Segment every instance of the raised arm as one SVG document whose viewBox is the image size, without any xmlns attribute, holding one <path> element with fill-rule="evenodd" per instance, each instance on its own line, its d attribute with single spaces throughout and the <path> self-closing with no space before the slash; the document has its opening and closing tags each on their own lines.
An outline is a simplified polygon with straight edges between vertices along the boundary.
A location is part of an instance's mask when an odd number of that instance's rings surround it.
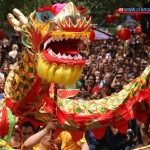
<svg viewBox="0 0 150 150">
<path fill-rule="evenodd" d="M 57 123 L 57 119 L 52 119 L 43 130 L 40 131 L 35 134 L 27 139 L 24 143 L 22 147 L 22 150 L 33 150 L 33 148 L 36 144 L 40 142 L 41 138 L 42 138 L 53 129 L 56 129 Z"/>
</svg>

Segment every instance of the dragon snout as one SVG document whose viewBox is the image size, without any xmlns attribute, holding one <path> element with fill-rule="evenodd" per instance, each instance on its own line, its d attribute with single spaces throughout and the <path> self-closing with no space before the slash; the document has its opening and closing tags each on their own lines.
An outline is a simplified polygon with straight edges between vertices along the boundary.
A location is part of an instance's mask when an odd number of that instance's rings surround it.
<svg viewBox="0 0 150 150">
<path fill-rule="evenodd" d="M 54 19 L 56 24 L 57 24 L 57 25 L 62 31 L 73 32 L 78 32 L 89 31 L 91 26 L 91 18 L 88 19 L 84 16 L 82 14 L 78 8 L 71 2 L 69 2 L 57 15 Z"/>
</svg>

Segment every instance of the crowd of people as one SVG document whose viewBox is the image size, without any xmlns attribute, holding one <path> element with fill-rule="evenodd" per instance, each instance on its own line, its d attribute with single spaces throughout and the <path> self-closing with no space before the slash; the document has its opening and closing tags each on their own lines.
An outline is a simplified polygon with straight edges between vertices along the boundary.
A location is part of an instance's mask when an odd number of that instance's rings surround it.
<svg viewBox="0 0 150 150">
<path fill-rule="evenodd" d="M 125 43 L 118 39 L 99 40 L 95 40 L 90 44 L 89 53 L 86 51 L 81 51 L 82 55 L 86 58 L 86 62 L 85 67 L 79 79 L 76 84 L 71 88 L 76 88 L 81 89 L 77 96 L 77 98 L 86 100 L 95 99 L 100 99 L 106 96 L 109 96 L 113 93 L 117 93 L 121 91 L 124 85 L 126 85 L 140 75 L 143 71 L 149 64 L 150 54 L 150 42 L 143 39 L 137 35 L 129 39 Z M 125 135 L 119 132 L 115 127 L 111 126 L 108 127 L 104 136 L 101 140 L 97 140 L 94 136 L 91 131 L 85 132 L 84 136 L 81 140 L 77 142 L 73 142 L 70 134 L 65 130 L 56 140 L 56 144 L 59 150 L 59 146 L 63 150 L 76 150 L 80 149 L 85 150 L 130 150 L 130 149 L 150 144 L 150 132 L 149 119 L 146 123 L 142 123 L 135 119 L 134 119 L 129 122 L 129 126 L 126 134 Z M 4 87 L 5 81 L 9 72 L 14 64 L 20 60 L 22 54 L 23 54 L 21 41 L 20 34 L 16 32 L 10 37 L 5 38 L 0 41 L 0 101 L 3 97 Z M 56 119 L 52 119 L 45 128 L 35 130 L 35 128 L 31 122 L 24 122 L 21 127 L 21 143 L 23 146 L 23 150 L 29 149 L 48 149 L 48 145 L 50 138 L 50 131 L 58 125 Z M 11 140 L 11 146 L 15 149 L 19 149 L 20 145 L 20 140 L 18 134 L 17 128 L 14 129 Z"/>
</svg>

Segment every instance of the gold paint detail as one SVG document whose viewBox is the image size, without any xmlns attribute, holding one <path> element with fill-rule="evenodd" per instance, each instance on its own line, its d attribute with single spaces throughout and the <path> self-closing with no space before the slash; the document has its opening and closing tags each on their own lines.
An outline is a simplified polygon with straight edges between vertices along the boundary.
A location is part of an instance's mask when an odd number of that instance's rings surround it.
<svg viewBox="0 0 150 150">
<path fill-rule="evenodd" d="M 35 59 L 34 56 L 29 53 L 28 54 L 27 48 L 24 49 L 25 53 L 23 57 L 22 56 L 22 61 L 16 64 L 14 64 L 13 68 L 10 72 L 6 80 L 4 91 L 4 96 L 5 98 L 9 98 L 14 102 L 18 102 L 22 100 L 30 91 L 33 85 L 34 85 L 34 78 L 36 77 L 35 62 L 34 63 Z M 30 72 L 31 68 L 33 68 L 33 72 Z M 31 78 L 33 81 L 33 82 L 31 82 Z"/>
</svg>

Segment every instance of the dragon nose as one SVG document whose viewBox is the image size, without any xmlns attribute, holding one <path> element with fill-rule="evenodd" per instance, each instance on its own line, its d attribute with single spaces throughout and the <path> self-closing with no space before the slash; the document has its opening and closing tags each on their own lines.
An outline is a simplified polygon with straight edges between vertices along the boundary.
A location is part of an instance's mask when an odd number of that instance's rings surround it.
<svg viewBox="0 0 150 150">
<path fill-rule="evenodd" d="M 71 32 L 81 32 L 90 29 L 91 19 L 87 20 L 85 16 L 83 16 L 79 9 L 71 2 L 69 2 L 57 15 L 55 18 L 55 24 L 56 22 L 57 26 L 59 26 L 62 31 Z"/>
</svg>

